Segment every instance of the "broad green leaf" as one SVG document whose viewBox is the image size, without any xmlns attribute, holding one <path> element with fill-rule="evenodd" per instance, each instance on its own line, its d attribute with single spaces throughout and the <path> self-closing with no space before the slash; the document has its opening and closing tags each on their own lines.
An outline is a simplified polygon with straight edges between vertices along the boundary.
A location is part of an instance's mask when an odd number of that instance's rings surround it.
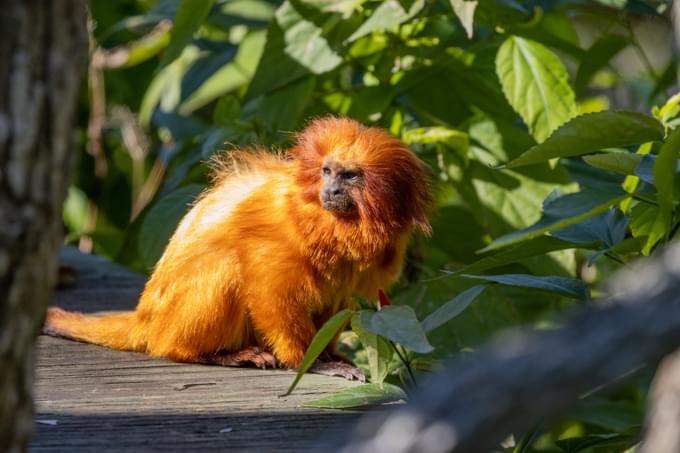
<svg viewBox="0 0 680 453">
<path fill-rule="evenodd" d="M 379 5 L 368 18 L 346 41 L 348 43 L 352 42 L 373 32 L 389 30 L 405 22 L 413 17 L 424 7 L 425 0 L 415 0 L 410 3 L 410 6 L 407 10 L 404 5 L 407 3 L 396 0 L 384 0 Z"/>
<path fill-rule="evenodd" d="M 276 90 L 270 92 L 261 99 L 258 99 L 255 115 L 251 118 L 258 118 L 268 130 L 276 132 L 294 130 L 299 123 L 304 109 L 310 100 L 315 86 L 315 76 L 308 76 Z"/>
<path fill-rule="evenodd" d="M 144 217 L 138 240 L 139 251 L 147 268 L 152 268 L 161 256 L 172 234 L 191 204 L 203 189 L 203 185 L 193 184 L 178 189 L 163 197 L 151 207 Z"/>
<path fill-rule="evenodd" d="M 170 35 L 171 23 L 168 21 L 162 21 L 147 34 L 140 38 L 124 45 L 109 49 L 98 48 L 94 54 L 92 62 L 94 66 L 101 67 L 108 69 L 121 68 L 125 68 L 137 65 L 155 56 L 162 50 L 167 47 L 170 41 Z"/>
<path fill-rule="evenodd" d="M 648 256 L 655 244 L 661 239 L 665 237 L 667 233 L 665 220 L 658 207 L 642 202 L 640 202 L 632 208 L 631 213 L 630 227 L 634 238 L 647 238 L 642 249 L 642 255 Z"/>
<path fill-rule="evenodd" d="M 174 19 L 174 23 L 171 32 L 170 42 L 166 50 L 162 60 L 161 66 L 165 66 L 180 56 L 185 47 L 192 41 L 193 37 L 207 17 L 212 7 L 214 0 L 181 0 Z"/>
<path fill-rule="evenodd" d="M 607 66 L 612 58 L 629 44 L 629 40 L 626 37 L 618 35 L 607 34 L 598 38 L 585 53 L 582 58 L 575 79 L 575 89 L 577 93 L 580 93 L 586 88 L 589 81 L 596 72 Z"/>
<path fill-rule="evenodd" d="M 665 125 L 668 125 L 669 122 L 680 113 L 680 93 L 675 94 L 675 95 L 668 99 L 666 103 L 660 108 L 655 106 L 652 110 L 654 117 Z"/>
<path fill-rule="evenodd" d="M 189 46 L 182 52 L 181 56 L 157 72 L 145 92 L 141 102 L 139 113 L 139 121 L 144 127 L 149 127 L 156 107 L 160 104 L 161 109 L 165 112 L 174 111 L 181 99 L 181 83 L 183 75 L 193 62 L 199 58 L 200 53 L 196 47 Z"/>
<path fill-rule="evenodd" d="M 373 383 L 378 384 L 383 382 L 389 371 L 389 365 L 394 354 L 394 350 L 388 340 L 372 332 L 370 332 L 363 327 L 360 316 L 353 316 L 351 323 L 352 331 L 356 333 L 366 352 L 369 364 L 370 380 Z"/>
<path fill-rule="evenodd" d="M 62 212 L 63 220 L 69 231 L 78 235 L 87 233 L 87 223 L 89 216 L 89 204 L 87 195 L 82 190 L 75 186 L 69 186 L 67 196 L 64 203 Z"/>
<path fill-rule="evenodd" d="M 283 396 L 291 394 L 304 374 L 308 371 L 318 357 L 325 349 L 337 334 L 345 325 L 347 321 L 355 312 L 347 309 L 343 309 L 330 318 L 317 332 L 307 350 L 295 378 Z"/>
<path fill-rule="evenodd" d="M 639 177 L 635 175 L 637 172 L 637 167 L 636 170 L 633 174 L 626 176 L 622 186 L 626 192 L 631 193 L 631 194 L 635 192 L 638 186 L 639 182 Z M 639 146 L 635 153 L 636 155 L 643 156 L 649 154 L 651 151 L 653 146 L 653 142 L 646 142 Z M 621 208 L 624 212 L 628 213 L 630 210 L 630 204 L 634 201 L 630 198 L 621 202 Z"/>
<path fill-rule="evenodd" d="M 314 23 L 302 17 L 288 0 L 275 13 L 276 19 L 284 33 L 285 46 L 284 51 L 289 57 L 314 74 L 321 74 L 332 70 L 342 62 L 342 58 L 332 48 L 324 36 L 324 30 Z"/>
<path fill-rule="evenodd" d="M 625 152 L 614 152 L 610 153 L 606 153 L 589 155 L 583 156 L 583 160 L 590 165 L 594 167 L 613 172 L 626 175 L 634 175 L 636 168 L 642 160 L 642 156 Z"/>
<path fill-rule="evenodd" d="M 578 243 L 592 243 L 598 241 L 602 242 L 606 247 L 611 247 L 624 240 L 626 230 L 629 220 L 620 209 L 613 208 L 597 216 L 569 226 L 552 233 L 553 236 L 563 240 Z"/>
<path fill-rule="evenodd" d="M 215 72 L 195 91 L 186 95 L 190 96 L 181 104 L 179 109 L 180 113 L 187 114 L 194 111 L 221 96 L 235 90 L 251 81 L 257 68 L 265 46 L 266 34 L 265 30 L 258 30 L 247 34 L 241 43 L 234 59 L 223 66 Z"/>
<path fill-rule="evenodd" d="M 640 427 L 644 415 L 642 405 L 637 405 L 624 401 L 611 401 L 600 398 L 589 399 L 582 401 L 573 416 L 578 419 L 589 424 L 595 425 L 610 431 L 622 433 L 628 433 L 632 430 L 636 430 Z"/>
<path fill-rule="evenodd" d="M 520 115 L 528 127 L 532 135 L 540 144 L 558 127 L 577 115 L 577 110 L 574 93 L 569 85 L 567 71 L 559 59 L 549 50 L 537 42 L 511 35 L 501 46 L 496 57 L 496 70 L 505 95 L 510 104 Z"/>
<path fill-rule="evenodd" d="M 614 433 L 608 433 L 604 434 L 590 434 L 585 436 L 566 438 L 555 441 L 555 445 L 561 449 L 562 453 L 577 453 L 585 451 L 592 451 L 591 447 L 608 447 L 607 451 L 619 451 L 623 452 L 626 447 L 630 446 L 633 439 L 630 435 L 625 435 Z"/>
<path fill-rule="evenodd" d="M 405 392 L 399 387 L 395 385 L 384 383 L 381 384 L 372 383 L 351 387 L 343 390 L 335 394 L 316 400 L 304 403 L 303 406 L 308 407 L 335 409 L 347 409 L 358 408 L 402 401 L 406 401 L 408 398 Z"/>
<path fill-rule="evenodd" d="M 481 280 L 490 281 L 509 286 L 521 287 L 537 289 L 579 299 L 588 302 L 590 299 L 590 291 L 587 286 L 582 280 L 570 278 L 551 276 L 537 276 L 522 274 L 484 275 L 477 275 L 463 274 L 462 277 Z"/>
<path fill-rule="evenodd" d="M 661 147 L 653 167 L 653 172 L 657 193 L 657 197 L 659 208 L 659 213 L 664 223 L 666 232 L 670 232 L 673 212 L 673 204 L 674 182 L 678 160 L 680 156 L 680 128 L 671 131 L 666 141 Z"/>
<path fill-rule="evenodd" d="M 429 353 L 434 349 L 429 343 L 421 325 L 417 318 L 412 308 L 408 306 L 387 306 L 376 312 L 368 310 L 364 310 L 360 312 L 360 318 L 362 326 L 367 330 L 382 336 L 401 345 L 406 348 L 419 353 Z"/>
<path fill-rule="evenodd" d="M 466 163 L 468 159 L 469 141 L 468 135 L 464 132 L 439 126 L 410 129 L 403 132 L 403 140 L 408 144 L 439 144 L 454 150 Z"/>
<path fill-rule="evenodd" d="M 447 302 L 424 319 L 421 324 L 424 331 L 429 332 L 444 324 L 458 315 L 462 312 L 486 289 L 487 285 L 477 285 L 464 291 L 451 300 Z"/>
<path fill-rule="evenodd" d="M 593 217 L 631 195 L 616 186 L 603 185 L 597 189 L 591 189 L 581 192 L 564 195 L 560 197 L 549 197 L 544 204 L 542 217 L 538 222 L 531 226 L 498 238 L 481 252 L 492 250 L 540 236 L 547 232 L 558 230 Z"/>
<path fill-rule="evenodd" d="M 468 38 L 471 39 L 473 36 L 474 26 L 473 28 L 474 14 L 478 2 L 473 0 L 450 0 L 451 7 L 461 23 L 466 32 Z"/>
<path fill-rule="evenodd" d="M 569 242 L 550 236 L 545 235 L 508 247 L 493 255 L 481 259 L 473 263 L 455 271 L 452 275 L 457 275 L 463 273 L 476 273 L 510 264 L 535 256 L 544 255 L 550 252 L 578 248 L 596 248 L 598 243 Z"/>
<path fill-rule="evenodd" d="M 622 112 L 599 112 L 578 116 L 560 127 L 544 142 L 531 148 L 523 154 L 507 163 L 505 167 L 515 167 L 547 161 L 554 158 L 575 156 L 590 153 L 607 148 L 624 147 L 663 139 L 663 127 L 659 122 L 649 116 L 634 112 Z"/>
</svg>

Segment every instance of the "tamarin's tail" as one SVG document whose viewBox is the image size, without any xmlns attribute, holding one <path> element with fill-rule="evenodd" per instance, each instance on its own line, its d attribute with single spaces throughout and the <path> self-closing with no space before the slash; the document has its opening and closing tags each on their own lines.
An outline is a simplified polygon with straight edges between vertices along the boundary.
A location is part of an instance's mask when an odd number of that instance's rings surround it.
<svg viewBox="0 0 680 453">
<path fill-rule="evenodd" d="M 134 311 L 102 316 L 88 315 L 75 312 L 68 312 L 56 307 L 48 308 L 46 320 L 43 328 L 42 333 L 51 336 L 62 337 L 79 341 L 101 345 L 120 350 L 141 351 L 146 347 L 137 334 L 138 322 Z"/>
</svg>

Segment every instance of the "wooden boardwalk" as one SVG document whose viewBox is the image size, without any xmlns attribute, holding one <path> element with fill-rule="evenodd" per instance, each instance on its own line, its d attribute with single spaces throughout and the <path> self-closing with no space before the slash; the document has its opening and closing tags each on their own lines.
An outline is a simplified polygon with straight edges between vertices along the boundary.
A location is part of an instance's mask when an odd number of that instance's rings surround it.
<svg viewBox="0 0 680 453">
<path fill-rule="evenodd" d="M 301 408 L 302 403 L 356 384 L 342 379 L 312 375 L 304 376 L 294 395 L 280 398 L 295 375 L 290 371 L 216 367 L 204 365 L 181 364 L 136 353 L 128 353 L 41 335 L 38 342 L 37 356 L 36 409 L 36 434 L 30 450 L 38 452 L 127 451 L 289 451 L 317 450 L 325 438 L 335 438 L 357 414 Z M 76 287 L 57 291 L 54 304 L 66 309 L 87 312 L 133 309 L 145 279 L 100 258 L 83 255 L 72 249 L 66 249 L 61 260 L 77 269 L 79 275 Z"/>
</svg>

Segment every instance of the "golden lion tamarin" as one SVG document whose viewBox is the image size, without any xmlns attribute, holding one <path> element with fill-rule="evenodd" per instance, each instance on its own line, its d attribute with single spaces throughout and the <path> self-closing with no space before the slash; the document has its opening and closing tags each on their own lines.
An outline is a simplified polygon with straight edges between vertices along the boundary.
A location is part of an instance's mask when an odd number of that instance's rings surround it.
<svg viewBox="0 0 680 453">
<path fill-rule="evenodd" d="M 350 305 L 354 294 L 374 299 L 379 289 L 389 286 L 399 275 L 407 242 L 414 228 L 430 234 L 427 212 L 432 198 L 424 165 L 404 144 L 379 128 L 368 128 L 352 120 L 329 117 L 315 120 L 297 136 L 295 145 L 281 156 L 261 151 L 236 151 L 215 160 L 214 184 L 203 193 L 181 221 L 145 287 L 135 312 L 94 317 L 50 307 L 43 333 L 181 361 L 234 365 L 250 363 L 260 366 L 298 367 L 317 329 L 336 312 Z"/>
</svg>

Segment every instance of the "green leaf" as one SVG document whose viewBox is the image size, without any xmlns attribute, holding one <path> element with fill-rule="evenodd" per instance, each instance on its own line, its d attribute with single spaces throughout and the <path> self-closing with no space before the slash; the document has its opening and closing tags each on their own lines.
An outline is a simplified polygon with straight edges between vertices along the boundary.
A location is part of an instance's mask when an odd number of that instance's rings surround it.
<svg viewBox="0 0 680 453">
<path fill-rule="evenodd" d="M 625 152 L 613 152 L 611 153 L 596 154 L 583 156 L 584 161 L 593 167 L 626 175 L 634 175 L 636 168 L 642 160 L 642 156 Z"/>
<path fill-rule="evenodd" d="M 161 66 L 165 66 L 180 56 L 185 47 L 191 42 L 195 33 L 203 23 L 207 17 L 212 7 L 214 0 L 181 0 L 174 19 L 174 24 L 171 33 L 170 42 L 166 50 L 162 60 Z"/>
<path fill-rule="evenodd" d="M 586 87 L 593 75 L 598 71 L 607 66 L 612 57 L 613 57 L 622 50 L 629 44 L 629 40 L 625 36 L 607 34 L 598 38 L 584 54 L 577 72 L 574 85 L 577 93 L 581 93 Z"/>
<path fill-rule="evenodd" d="M 192 184 L 176 190 L 163 197 L 151 207 L 144 217 L 139 234 L 138 245 L 140 254 L 147 268 L 152 268 L 161 256 L 170 238 L 184 214 L 188 211 L 191 204 L 202 190 L 204 186 L 197 184 Z"/>
<path fill-rule="evenodd" d="M 598 241 L 602 242 L 607 247 L 611 247 L 624 240 L 625 234 L 629 219 L 623 213 L 620 209 L 613 208 L 597 216 L 569 226 L 552 233 L 553 236 L 563 240 L 578 243 L 592 243 Z"/>
<path fill-rule="evenodd" d="M 566 438 L 555 441 L 555 445 L 564 453 L 578 453 L 584 451 L 592 451 L 591 447 L 609 447 L 608 451 L 622 451 L 631 444 L 632 438 L 630 435 L 625 435 L 613 433 L 607 433 L 605 434 L 591 434 L 581 437 Z"/>
<path fill-rule="evenodd" d="M 434 349 L 429 343 L 421 325 L 417 318 L 412 308 L 408 306 L 387 306 L 376 312 L 368 310 L 364 310 L 360 312 L 360 318 L 362 326 L 367 330 L 382 336 L 401 345 L 406 348 L 419 353 L 429 353 Z"/>
<path fill-rule="evenodd" d="M 287 1 L 275 12 L 276 19 L 284 33 L 285 46 L 284 51 L 289 57 L 314 74 L 321 74 L 332 70 L 342 62 L 342 58 L 331 47 L 329 43 L 323 35 L 323 30 L 313 22 L 307 20 Z"/>
<path fill-rule="evenodd" d="M 254 76 L 264 49 L 267 35 L 264 30 L 258 30 L 247 34 L 241 43 L 234 59 L 216 71 L 193 93 L 187 93 L 188 98 L 180 105 L 180 113 L 186 114 L 192 112 L 219 97 L 235 90 L 251 81 Z"/>
<path fill-rule="evenodd" d="M 646 203 L 641 202 L 632 207 L 631 214 L 630 227 L 634 238 L 647 238 L 642 249 L 642 255 L 648 256 L 655 244 L 667 234 L 665 219 L 657 206 L 650 205 Z"/>
<path fill-rule="evenodd" d="M 346 321 L 355 313 L 348 309 L 343 309 L 330 318 L 317 332 L 307 350 L 302 361 L 295 378 L 289 387 L 285 394 L 281 395 L 282 397 L 291 394 L 304 374 L 308 371 L 318 357 L 325 349 L 340 330 L 345 326 Z"/>
<path fill-rule="evenodd" d="M 145 61 L 155 56 L 162 50 L 167 47 L 170 41 L 170 32 L 171 26 L 169 21 L 162 21 L 147 34 L 140 38 L 124 45 L 110 49 L 103 50 L 99 47 L 93 56 L 93 65 L 108 69 L 132 67 Z"/>
<path fill-rule="evenodd" d="M 643 415 L 642 406 L 629 403 L 625 401 L 611 401 L 599 398 L 590 399 L 581 402 L 580 406 L 573 415 L 578 419 L 589 424 L 595 425 L 610 431 L 622 433 L 627 433 L 632 430 L 637 430 L 641 426 Z"/>
<path fill-rule="evenodd" d="M 678 160 L 680 156 L 680 128 L 676 128 L 675 130 L 671 131 L 666 141 L 661 147 L 653 167 L 653 172 L 657 193 L 657 197 L 659 208 L 659 213 L 664 223 L 664 228 L 667 233 L 670 232 L 673 212 L 673 204 L 674 182 Z"/>
<path fill-rule="evenodd" d="M 501 46 L 496 57 L 496 70 L 505 95 L 510 104 L 520 115 L 528 127 L 533 137 L 539 142 L 544 141 L 554 130 L 577 114 L 574 92 L 569 85 L 567 71 L 559 59 L 549 50 L 537 42 L 511 35 Z"/>
<path fill-rule="evenodd" d="M 82 190 L 75 186 L 69 186 L 67 196 L 64 202 L 62 213 L 64 223 L 68 227 L 68 231 L 72 234 L 74 233 L 78 235 L 87 233 L 87 228 L 89 213 L 89 204 L 87 195 Z"/>
<path fill-rule="evenodd" d="M 582 115 L 573 119 L 556 130 L 546 141 L 531 148 L 523 154 L 507 163 L 505 167 L 515 167 L 547 161 L 554 158 L 575 156 L 589 153 L 608 148 L 624 147 L 661 139 L 663 138 L 663 127 L 659 122 L 649 116 L 634 112 L 599 112 Z"/>
<path fill-rule="evenodd" d="M 463 274 L 462 277 L 495 282 L 508 286 L 520 287 L 537 289 L 579 299 L 588 302 L 590 299 L 590 291 L 588 287 L 582 280 L 570 278 L 551 276 L 537 276 L 522 274 L 484 275 L 477 275 Z"/>
<path fill-rule="evenodd" d="M 296 81 L 279 89 L 270 92 L 261 99 L 258 99 L 257 107 L 254 117 L 263 123 L 268 130 L 274 132 L 294 130 L 299 123 L 304 109 L 310 100 L 315 86 L 315 76 L 309 76 Z"/>
<path fill-rule="evenodd" d="M 429 332 L 435 329 L 454 318 L 465 310 L 487 287 L 486 285 L 477 285 L 464 291 L 451 300 L 445 303 L 423 320 L 421 324 L 425 332 Z"/>
<path fill-rule="evenodd" d="M 485 257 L 452 273 L 456 275 L 463 273 L 476 273 L 514 263 L 533 256 L 544 255 L 550 252 L 578 248 L 595 248 L 597 243 L 568 242 L 552 236 L 543 235 L 519 244 L 511 246 L 491 256 Z"/>
<path fill-rule="evenodd" d="M 336 409 L 349 409 L 369 406 L 373 406 L 407 400 L 407 395 L 401 388 L 395 385 L 384 383 L 381 384 L 371 383 L 352 387 L 343 390 L 333 395 L 316 400 L 304 403 L 303 406 L 308 407 Z"/>
<path fill-rule="evenodd" d="M 464 132 L 439 126 L 410 129 L 403 132 L 403 140 L 408 144 L 437 144 L 442 145 L 455 151 L 466 163 L 468 159 L 469 141 L 468 135 Z"/>
<path fill-rule="evenodd" d="M 603 185 L 596 189 L 591 189 L 581 192 L 564 195 L 560 197 L 548 197 L 544 203 L 543 214 L 538 222 L 528 227 L 500 237 L 480 251 L 483 252 L 497 249 L 512 244 L 534 238 L 551 231 L 555 231 L 595 216 L 624 199 L 631 196 L 617 186 Z"/>
<path fill-rule="evenodd" d="M 379 384 L 383 382 L 389 371 L 389 365 L 394 354 L 394 351 L 388 340 L 376 334 L 365 329 L 361 322 L 360 316 L 353 316 L 351 324 L 352 330 L 357 334 L 367 354 L 369 366 L 370 380 L 372 383 Z"/>
<path fill-rule="evenodd" d="M 348 43 L 352 42 L 373 32 L 389 30 L 405 22 L 415 16 L 423 7 L 425 3 L 424 0 L 415 0 L 411 2 L 410 8 L 406 9 L 403 2 L 396 0 L 385 0 L 378 6 L 368 18 L 346 41 Z"/>
<path fill-rule="evenodd" d="M 468 38 L 471 39 L 473 35 L 474 28 L 473 27 L 474 13 L 478 3 L 477 1 L 465 0 L 450 0 L 451 7 L 461 23 L 466 32 Z"/>
</svg>

